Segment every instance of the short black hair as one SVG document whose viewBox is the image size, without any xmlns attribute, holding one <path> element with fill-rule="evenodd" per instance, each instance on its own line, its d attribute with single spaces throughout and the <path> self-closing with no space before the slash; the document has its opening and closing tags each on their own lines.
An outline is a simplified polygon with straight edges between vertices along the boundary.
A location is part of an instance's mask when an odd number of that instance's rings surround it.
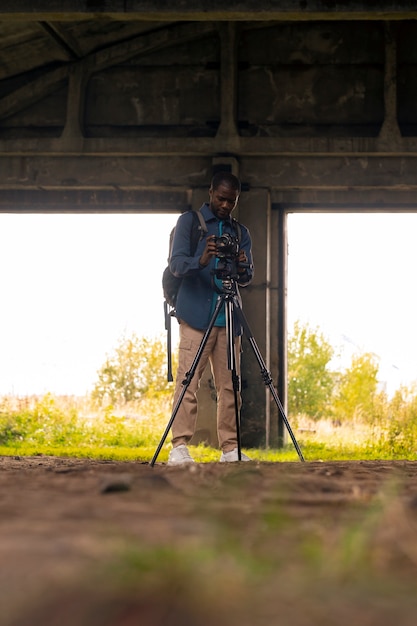
<svg viewBox="0 0 417 626">
<path fill-rule="evenodd" d="M 211 189 L 215 190 L 222 184 L 224 184 L 232 189 L 236 190 L 240 195 L 241 189 L 241 184 L 239 179 L 235 175 L 230 172 L 226 171 L 219 171 L 214 174 L 211 181 Z"/>
</svg>

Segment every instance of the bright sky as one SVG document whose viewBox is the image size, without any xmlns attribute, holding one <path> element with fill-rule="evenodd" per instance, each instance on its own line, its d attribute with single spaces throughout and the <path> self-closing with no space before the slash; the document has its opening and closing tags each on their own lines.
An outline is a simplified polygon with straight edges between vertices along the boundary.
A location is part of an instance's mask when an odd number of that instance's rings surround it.
<svg viewBox="0 0 417 626">
<path fill-rule="evenodd" d="M 176 215 L 32 215 L 0 214 L 0 290 L 2 302 L 0 332 L 0 394 L 41 394 L 49 391 L 57 394 L 82 395 L 92 390 L 99 369 L 124 334 L 136 333 L 140 336 L 165 336 L 161 274 L 166 264 L 169 234 L 176 220 Z M 417 379 L 416 363 L 417 337 L 415 330 L 417 300 L 414 294 L 413 270 L 417 265 L 417 247 L 414 242 L 417 225 L 417 214 L 296 214 L 289 216 L 289 325 L 298 319 L 320 329 L 334 347 L 344 349 L 341 364 L 357 350 L 373 352 L 380 357 L 380 379 L 388 383 L 388 390 Z"/>
<path fill-rule="evenodd" d="M 165 329 L 161 277 L 167 259 L 169 234 L 177 216 L 125 214 L 119 215 L 29 215 L 1 214 L 0 219 L 0 288 L 2 304 L 0 332 L 0 393 L 21 395 L 50 392 L 58 394 L 82 395 L 92 390 L 99 370 L 107 355 L 112 353 L 122 336 L 134 332 L 141 336 L 165 336 Z"/>
<path fill-rule="evenodd" d="M 349 366 L 353 353 L 372 352 L 379 361 L 379 380 L 390 394 L 402 384 L 408 385 L 417 380 L 417 335 L 416 331 L 417 301 L 415 290 L 415 272 L 417 265 L 417 248 L 416 244 L 417 214 L 394 213 L 374 214 L 294 214 L 289 216 L 289 321 L 291 330 L 294 320 L 298 319 L 320 329 L 334 347 L 342 349 L 342 357 L 334 366 Z"/>
</svg>

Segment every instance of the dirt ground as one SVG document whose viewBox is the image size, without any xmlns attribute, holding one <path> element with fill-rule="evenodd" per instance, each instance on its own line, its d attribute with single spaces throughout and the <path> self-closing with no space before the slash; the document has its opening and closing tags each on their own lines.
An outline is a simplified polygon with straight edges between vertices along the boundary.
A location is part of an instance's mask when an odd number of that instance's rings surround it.
<svg viewBox="0 0 417 626">
<path fill-rule="evenodd" d="M 414 626 L 417 618 L 417 463 L 374 461 L 342 462 L 197 464 L 183 467 L 168 467 L 163 464 L 109 462 L 39 456 L 35 457 L 0 457 L 0 626 L 118 626 L 149 625 L 186 626 L 236 625 L 331 626 L 353 623 L 357 626 Z"/>
</svg>

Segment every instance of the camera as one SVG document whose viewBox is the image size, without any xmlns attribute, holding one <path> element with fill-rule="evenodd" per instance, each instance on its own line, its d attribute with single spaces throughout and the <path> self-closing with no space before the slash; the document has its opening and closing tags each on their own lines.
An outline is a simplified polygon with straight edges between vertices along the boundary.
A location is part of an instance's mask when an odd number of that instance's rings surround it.
<svg viewBox="0 0 417 626">
<path fill-rule="evenodd" d="M 238 238 L 231 235 L 226 233 L 214 239 L 216 246 L 216 256 L 219 258 L 224 258 L 237 259 L 239 255 L 239 242 Z"/>
</svg>

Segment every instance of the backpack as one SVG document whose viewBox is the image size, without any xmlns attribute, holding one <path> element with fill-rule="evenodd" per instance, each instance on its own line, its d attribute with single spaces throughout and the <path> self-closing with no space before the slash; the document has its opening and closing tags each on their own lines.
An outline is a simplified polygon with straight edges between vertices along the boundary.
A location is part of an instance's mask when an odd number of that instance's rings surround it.
<svg viewBox="0 0 417 626">
<path fill-rule="evenodd" d="M 163 272 L 162 279 L 162 283 L 163 293 L 165 301 L 170 307 L 175 308 L 178 291 L 182 281 L 182 279 L 173 275 L 168 265 Z M 197 211 L 191 210 L 193 217 L 190 239 L 190 254 L 194 255 L 199 241 L 203 238 L 204 234 L 207 233 L 207 227 L 204 218 L 199 210 Z M 168 264 L 171 256 L 173 240 L 174 238 L 175 226 L 170 233 Z"/>
</svg>

